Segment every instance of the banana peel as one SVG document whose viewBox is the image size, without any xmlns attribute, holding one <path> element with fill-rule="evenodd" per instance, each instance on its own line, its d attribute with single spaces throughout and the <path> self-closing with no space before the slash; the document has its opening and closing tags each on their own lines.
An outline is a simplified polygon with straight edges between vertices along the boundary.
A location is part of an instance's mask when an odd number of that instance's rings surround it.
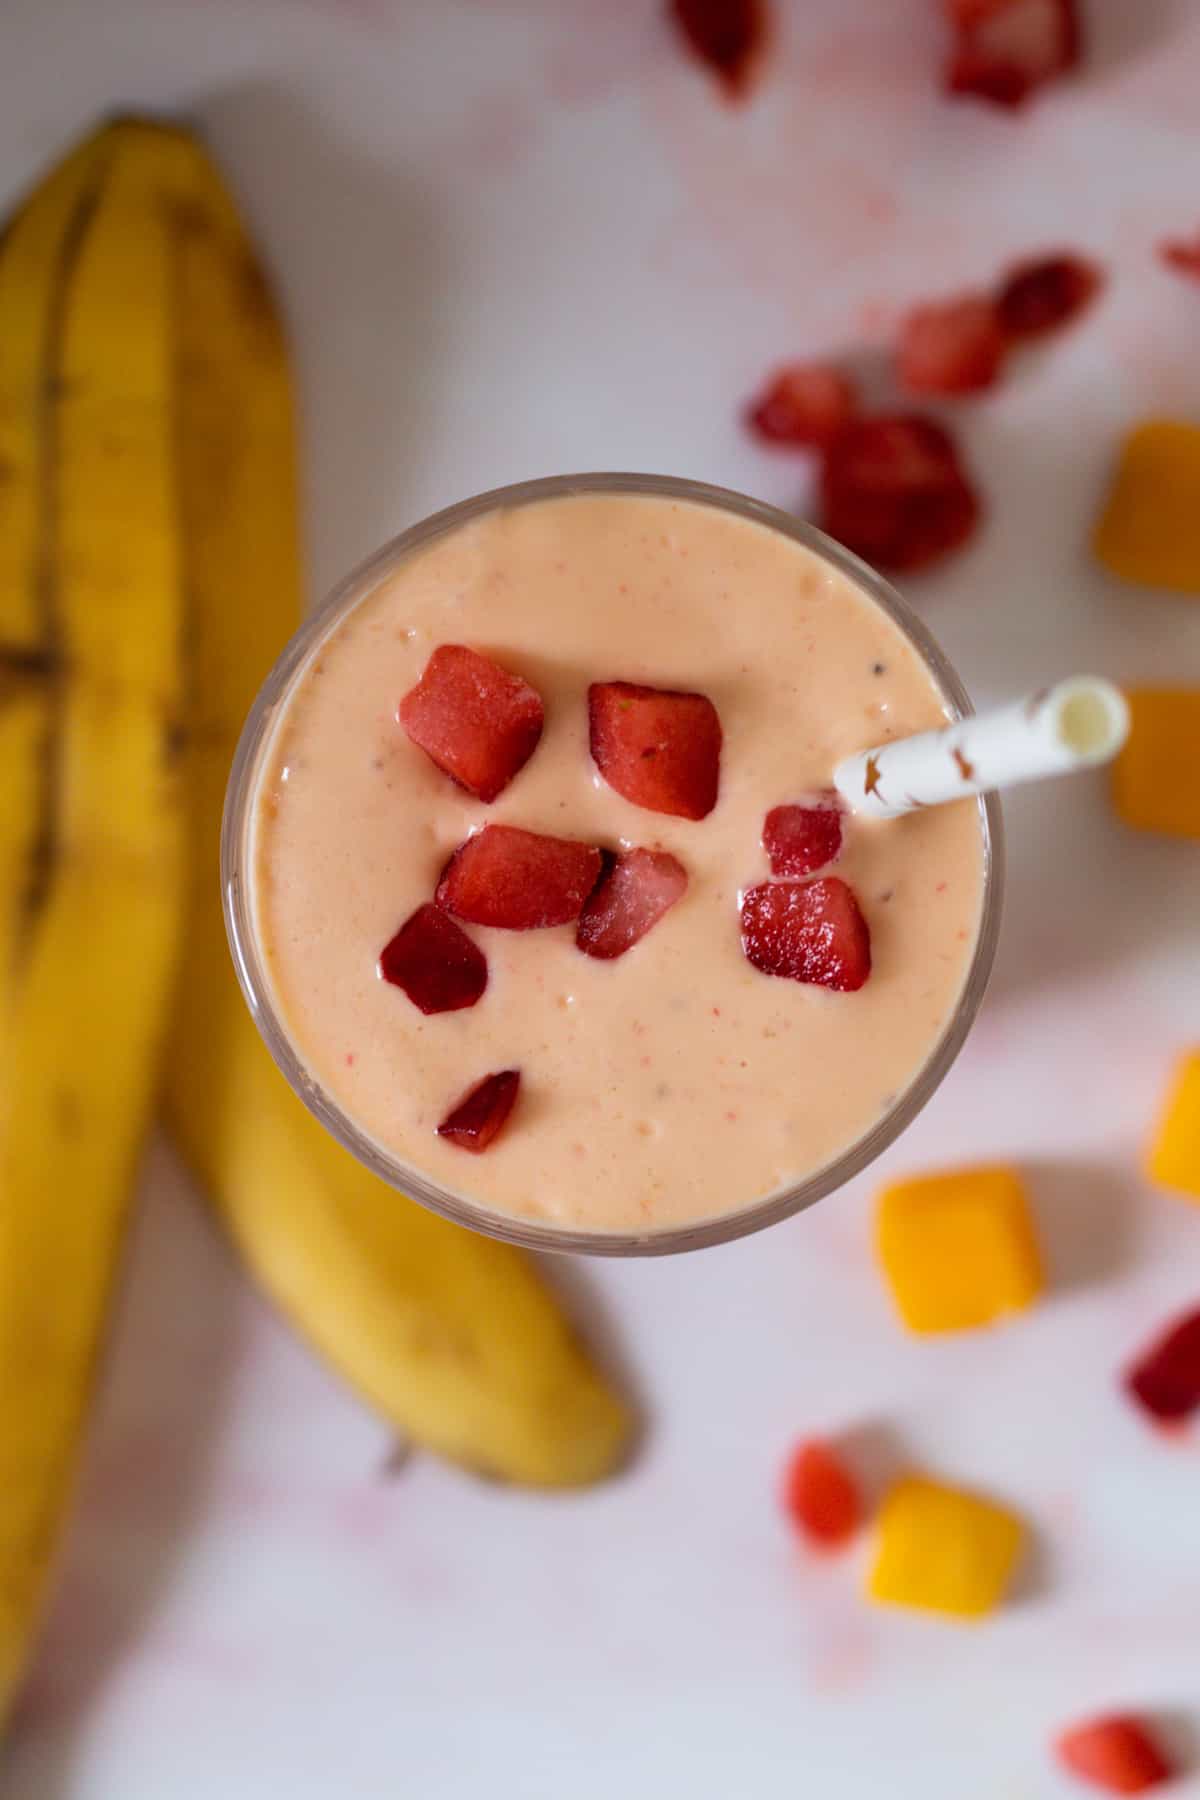
<svg viewBox="0 0 1200 1800">
<path fill-rule="evenodd" d="M 182 704 L 183 572 L 179 556 L 174 465 L 174 302 L 171 240 L 155 198 L 162 169 L 106 130 L 84 144 L 27 202 L 0 243 L 0 748 L 5 763 L 0 828 L 3 1089 L 0 1150 L 0 1709 L 9 1703 L 34 1630 L 79 1442 L 142 1139 L 152 1111 L 183 903 L 183 824 L 177 750 Z"/>
<path fill-rule="evenodd" d="M 622 1462 L 633 1432 L 629 1410 L 577 1343 L 532 1263 L 516 1250 L 465 1231 L 397 1194 L 341 1149 L 293 1094 L 260 1039 L 236 984 L 224 935 L 216 876 L 223 791 L 240 727 L 275 656 L 298 624 L 302 610 L 292 394 L 286 345 L 264 278 L 230 196 L 197 143 L 180 134 L 189 173 L 174 206 L 181 244 L 179 434 L 184 551 L 190 600 L 194 684 L 186 779 L 191 812 L 192 892 L 165 1092 L 168 1127 L 252 1273 L 305 1335 L 407 1437 L 462 1465 L 508 1481 L 554 1487 L 594 1482 Z"/>
</svg>

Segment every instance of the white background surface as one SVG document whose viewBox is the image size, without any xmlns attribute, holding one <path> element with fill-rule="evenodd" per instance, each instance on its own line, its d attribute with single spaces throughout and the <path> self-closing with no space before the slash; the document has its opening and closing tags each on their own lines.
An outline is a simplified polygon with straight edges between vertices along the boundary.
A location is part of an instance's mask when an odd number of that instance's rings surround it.
<svg viewBox="0 0 1200 1800">
<path fill-rule="evenodd" d="M 993 993 L 961 1064 L 886 1164 L 897 1171 L 967 1158 L 1018 1158 L 1030 1173 L 1055 1284 L 1045 1305 L 1002 1331 L 937 1342 L 902 1337 L 869 1259 L 869 1181 L 766 1236 L 697 1257 L 568 1272 L 631 1371 L 649 1415 L 645 1454 L 626 1479 L 580 1498 L 540 1499 L 483 1486 L 422 1457 L 386 1481 L 387 1436 L 251 1294 L 163 1150 L 152 1156 L 128 1282 L 57 1605 L 0 1777 L 12 1800 L 316 1800 L 316 1796 L 608 1800 L 614 1795 L 815 1795 L 838 1800 L 1049 1800 L 1068 1791 L 1048 1765 L 1046 1737 L 1063 1719 L 1117 1702 L 1173 1715 L 1185 1738 L 1200 1724 L 1200 1444 L 1160 1442 L 1122 1401 L 1113 1374 L 1171 1310 L 1200 1297 L 1200 1216 L 1140 1182 L 1136 1156 L 1175 1050 L 1198 1036 L 1197 847 L 1123 835 L 1091 778 L 1013 800 L 1008 918 Z M 1200 290 L 1157 266 L 1153 243 L 1200 224 L 1200 10 L 1188 0 L 1092 0 L 1089 72 L 1014 119 L 936 96 L 941 39 L 932 0 L 813 0 L 784 7 L 777 52 L 754 106 L 727 111 L 670 38 L 654 0 L 7 0 L 0 22 L 0 187 L 12 196 L 77 132 L 114 107 L 178 110 L 200 121 L 244 200 L 293 319 L 305 413 L 313 592 L 426 510 L 494 484 L 576 467 L 633 467 L 710 478 L 789 505 L 804 495 L 804 463 L 757 451 L 737 426 L 738 406 L 769 365 L 796 354 L 881 344 L 906 302 L 988 278 L 1012 254 L 1066 242 L 1100 256 L 1113 284 L 1086 322 L 959 416 L 993 519 L 971 551 L 908 589 L 983 702 L 1082 666 L 1115 676 L 1200 681 L 1200 604 L 1118 589 L 1087 561 L 1086 533 L 1121 424 L 1159 407 L 1200 416 Z M 1033 1522 L 1039 1547 L 1013 1607 L 974 1631 L 865 1607 L 854 1564 L 813 1565 L 788 1537 L 774 1498 L 781 1456 L 800 1433 L 857 1430 L 880 1471 L 908 1458 L 1013 1500 Z"/>
</svg>

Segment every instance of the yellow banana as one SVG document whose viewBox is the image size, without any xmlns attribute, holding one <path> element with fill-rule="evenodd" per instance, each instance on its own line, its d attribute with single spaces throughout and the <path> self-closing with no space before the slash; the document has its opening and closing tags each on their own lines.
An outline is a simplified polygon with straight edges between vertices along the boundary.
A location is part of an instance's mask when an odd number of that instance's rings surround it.
<svg viewBox="0 0 1200 1800">
<path fill-rule="evenodd" d="M 63 276 L 93 203 L 110 146 L 94 137 L 62 162 L 7 228 L 0 243 L 0 1108 L 5 1104 L 10 1035 L 4 1027 L 12 1007 L 23 942 L 40 875 L 43 777 L 48 765 L 54 667 L 47 617 L 45 512 L 51 396 L 49 350 Z"/>
<path fill-rule="evenodd" d="M 530 1262 L 514 1250 L 459 1229 L 392 1192 L 335 1144 L 291 1092 L 262 1045 L 236 985 L 223 935 L 216 874 L 223 789 L 238 730 L 264 674 L 301 615 L 292 412 L 286 351 L 266 289 L 231 202 L 214 171 L 196 150 L 181 256 L 181 407 L 185 547 L 197 683 L 188 782 L 193 807 L 194 889 L 167 1082 L 166 1109 L 172 1132 L 254 1274 L 302 1330 L 384 1415 L 415 1440 L 456 1461 L 513 1481 L 563 1486 L 597 1480 L 620 1462 L 630 1436 L 630 1414 L 577 1345 Z"/>
<path fill-rule="evenodd" d="M 38 754 L 6 802 L 4 883 L 9 971 L 3 1022 L 5 1091 L 0 1130 L 0 1707 L 6 1705 L 21 1671 L 69 1481 L 140 1144 L 150 1108 L 182 906 L 182 812 L 173 764 L 180 711 L 182 605 L 175 486 L 172 241 L 156 193 L 161 172 L 109 130 L 88 143 L 26 203 L 0 247 L 0 361 L 28 359 L 3 378 L 7 517 L 18 526 L 0 597 L 10 700 L 36 693 Z"/>
</svg>

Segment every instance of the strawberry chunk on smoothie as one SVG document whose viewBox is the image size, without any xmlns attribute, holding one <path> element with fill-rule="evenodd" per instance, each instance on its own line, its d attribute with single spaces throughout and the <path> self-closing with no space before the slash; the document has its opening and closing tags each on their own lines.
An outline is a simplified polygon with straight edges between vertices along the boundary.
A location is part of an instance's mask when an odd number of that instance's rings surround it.
<svg viewBox="0 0 1200 1800">
<path fill-rule="evenodd" d="M 944 0 L 947 15 L 956 35 L 954 49 L 945 73 L 945 85 L 949 93 L 971 95 L 1011 109 L 1021 105 L 1036 89 L 1070 70 L 1079 61 L 1080 39 L 1076 0 Z"/>
<path fill-rule="evenodd" d="M 824 529 L 866 560 L 891 571 L 911 572 L 929 564 L 964 544 L 974 534 L 982 508 L 947 430 L 938 421 L 919 414 L 873 416 L 853 423 L 830 445 L 823 462 L 821 485 Z"/>
<path fill-rule="evenodd" d="M 999 374 L 1008 345 L 994 302 L 985 294 L 969 294 L 946 302 L 927 304 L 914 308 L 903 325 L 898 353 L 898 373 L 901 384 L 911 392 L 954 395 L 981 391 L 991 386 Z"/>
<path fill-rule="evenodd" d="M 783 881 L 758 884 L 745 891 L 741 908 L 742 948 L 749 962 L 763 973 L 844 992 L 854 991 L 865 985 L 871 970 L 870 934 L 853 889 L 837 876 L 806 882 Z"/>
<path fill-rule="evenodd" d="M 1086 309 L 1099 292 L 1103 282 L 1102 274 L 1095 265 L 1076 255 L 1062 253 L 1027 260 L 1014 266 L 1002 282 L 996 298 L 996 310 L 1003 329 L 1010 338 L 1036 337 L 1062 327 Z"/>
<path fill-rule="evenodd" d="M 602 871 L 601 850 L 583 842 L 556 838 L 505 825 L 489 825 L 460 844 L 444 870 L 435 897 L 442 909 L 472 924 L 522 931 L 564 924 L 576 919 Z"/>
<path fill-rule="evenodd" d="M 841 805 L 835 792 L 831 791 L 805 804 L 780 805 L 770 810 L 764 821 L 762 842 L 769 858 L 772 874 L 779 877 L 796 878 L 813 874 L 837 859 L 842 847 L 843 829 Z"/>
<path fill-rule="evenodd" d="M 526 763 L 539 742 L 544 722 L 543 702 L 533 686 L 478 652 L 463 645 L 443 644 L 433 652 L 417 684 L 401 700 L 397 715 L 408 736 L 444 772 L 483 802 L 492 802 Z"/>
<path fill-rule="evenodd" d="M 823 364 L 792 364 L 779 369 L 759 395 L 747 407 L 744 421 L 753 434 L 768 444 L 801 447 L 822 448 L 832 441 L 858 411 L 859 399 L 856 386 L 844 372 Z"/>
<path fill-rule="evenodd" d="M 611 859 L 604 875 L 586 903 L 579 920 L 576 941 L 580 951 L 600 960 L 615 960 L 642 939 L 687 890 L 687 872 L 677 858 L 667 852 L 635 847 Z"/>
<path fill-rule="evenodd" d="M 626 799 L 649 810 L 697 820 L 710 814 L 717 800 L 722 732 L 717 710 L 705 695 L 618 681 L 592 684 L 588 692 L 591 755 L 605 781 Z"/>
<path fill-rule="evenodd" d="M 428 902 L 417 909 L 395 934 L 381 952 L 378 968 L 383 980 L 402 989 L 423 1014 L 434 1014 L 473 1006 L 483 994 L 488 980 L 487 961 L 482 951 L 447 914 Z"/>
<path fill-rule="evenodd" d="M 474 1154 L 479 1154 L 488 1149 L 506 1124 L 517 1098 L 521 1079 L 519 1070 L 509 1069 L 488 1075 L 468 1091 L 437 1126 L 437 1134 L 457 1146 Z"/>
</svg>

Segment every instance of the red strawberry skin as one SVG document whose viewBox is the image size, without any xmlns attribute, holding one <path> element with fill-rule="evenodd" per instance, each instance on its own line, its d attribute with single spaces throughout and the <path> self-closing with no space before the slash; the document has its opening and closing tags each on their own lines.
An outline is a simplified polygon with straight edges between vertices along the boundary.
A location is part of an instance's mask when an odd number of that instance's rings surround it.
<svg viewBox="0 0 1200 1800">
<path fill-rule="evenodd" d="M 722 730 L 716 709 L 707 696 L 616 681 L 592 684 L 588 692 L 591 755 L 606 782 L 627 800 L 653 811 L 699 821 L 713 810 L 718 792 Z"/>
<path fill-rule="evenodd" d="M 1069 1771 L 1097 1789 L 1113 1794 L 1128 1795 L 1146 1792 L 1168 1781 L 1173 1776 L 1170 1766 L 1140 1720 L 1130 1715 L 1109 1715 L 1086 1722 L 1065 1731 L 1056 1739 L 1055 1750 L 1059 1761 Z"/>
<path fill-rule="evenodd" d="M 747 959 L 761 972 L 847 993 L 863 987 L 871 972 L 870 933 L 853 890 L 837 876 L 807 882 L 780 881 L 755 885 L 744 892 L 741 909 L 742 945 Z"/>
<path fill-rule="evenodd" d="M 447 914 L 428 902 L 417 909 L 384 947 L 379 959 L 379 973 L 384 980 L 402 989 L 423 1014 L 433 1014 L 470 1007 L 478 1001 L 487 986 L 488 973 L 485 955 Z"/>
<path fill-rule="evenodd" d="M 528 683 L 467 646 L 447 644 L 435 649 L 418 683 L 401 699 L 397 717 L 410 738 L 444 773 L 483 802 L 492 802 L 530 758 L 539 741 L 545 720 L 542 698 Z"/>
<path fill-rule="evenodd" d="M 1103 275 L 1094 264 L 1069 252 L 1029 260 L 1016 265 L 1005 278 L 997 294 L 996 309 L 1003 330 L 1012 339 L 1035 337 L 1062 327 L 1087 308 L 1103 286 Z"/>
<path fill-rule="evenodd" d="M 921 306 L 911 311 L 903 327 L 898 354 L 898 375 L 903 386 L 913 393 L 956 395 L 982 391 L 995 383 L 1008 347 L 993 301 L 987 295 L 968 295 L 952 301 Z"/>
<path fill-rule="evenodd" d="M 517 1099 L 521 1079 L 519 1071 L 510 1069 L 491 1074 L 470 1089 L 438 1125 L 437 1134 L 470 1153 L 479 1154 L 487 1150 L 505 1126 Z"/>
<path fill-rule="evenodd" d="M 832 441 L 859 410 L 858 391 L 848 376 L 833 367 L 815 364 L 794 364 L 779 369 L 746 411 L 745 420 L 748 429 L 765 444 L 793 447 L 822 448 Z"/>
<path fill-rule="evenodd" d="M 461 844 L 446 866 L 437 889 L 436 901 L 445 911 L 475 925 L 524 930 L 561 925 L 576 919 L 601 874 L 602 860 L 600 849 L 586 843 L 547 836 L 505 825 L 488 825 Z"/>
<path fill-rule="evenodd" d="M 1159 248 L 1159 256 L 1165 266 L 1194 279 L 1200 279 L 1200 234 L 1192 240 L 1172 240 L 1164 242 Z"/>
<path fill-rule="evenodd" d="M 856 1533 L 862 1521 L 862 1505 L 857 1483 L 841 1459 L 831 1447 L 816 1439 L 799 1445 L 790 1460 L 785 1475 L 784 1502 L 790 1516 L 814 1548 L 831 1551 L 844 1547 Z"/>
<path fill-rule="evenodd" d="M 578 924 L 576 940 L 579 949 L 593 958 L 608 960 L 619 958 L 642 938 L 686 892 L 689 878 L 682 864 L 668 852 L 636 848 L 609 859 L 607 870 L 585 905 Z"/>
<path fill-rule="evenodd" d="M 1179 1422 L 1191 1415 L 1200 1405 L 1200 1313 L 1199 1309 L 1173 1324 L 1129 1370 L 1125 1378 L 1126 1389 L 1138 1404 L 1153 1417 L 1164 1422 Z"/>
<path fill-rule="evenodd" d="M 766 0 L 670 0 L 670 14 L 693 52 L 716 76 L 731 99 L 741 98 L 748 89 L 766 38 Z"/>
<path fill-rule="evenodd" d="M 812 803 L 782 805 L 769 810 L 764 822 L 762 842 L 769 858 L 772 874 L 778 877 L 797 878 L 813 874 L 835 861 L 841 851 L 843 836 L 842 812 L 835 794 Z"/>
<path fill-rule="evenodd" d="M 869 417 L 853 423 L 828 447 L 821 474 L 822 522 L 825 530 L 867 561 L 885 570 L 909 572 L 925 567 L 969 541 L 981 518 L 981 505 L 961 463 L 951 436 L 941 424 L 918 413 Z"/>
<path fill-rule="evenodd" d="M 956 34 L 955 47 L 946 70 L 945 87 L 951 94 L 972 95 L 1008 109 L 1020 106 L 1039 87 L 1069 71 L 1080 59 L 1080 35 L 1077 0 L 945 0 L 945 10 Z"/>
</svg>

